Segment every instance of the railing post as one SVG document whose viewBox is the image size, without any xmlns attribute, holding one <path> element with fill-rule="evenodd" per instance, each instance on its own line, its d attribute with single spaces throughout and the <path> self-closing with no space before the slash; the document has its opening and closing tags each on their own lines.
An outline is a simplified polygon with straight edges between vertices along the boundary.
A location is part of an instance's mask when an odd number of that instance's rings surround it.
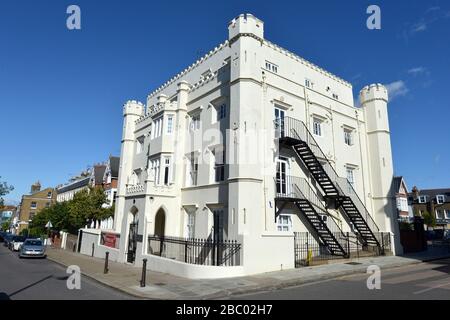
<svg viewBox="0 0 450 320">
<path fill-rule="evenodd" d="M 309 258 L 309 233 L 307 233 L 306 236 L 306 260 L 305 258 L 306 262 L 306 264 L 308 267 L 310 263 Z"/>
<path fill-rule="evenodd" d="M 185 263 L 189 262 L 188 261 L 187 257 L 187 253 L 188 239 L 186 239 L 185 242 L 185 251 L 184 249 L 185 253 Z"/>
<path fill-rule="evenodd" d="M 381 240 L 382 242 L 381 255 L 385 256 L 383 255 L 385 255 L 384 240 L 384 235 L 385 234 L 381 233 Z"/>
<path fill-rule="evenodd" d="M 140 287 L 145 287 L 146 285 L 146 271 L 147 259 L 143 259 L 142 276 L 141 275 Z"/>
<path fill-rule="evenodd" d="M 350 243 L 349 232 L 347 232 L 347 251 L 349 258 L 351 258 Z"/>
<path fill-rule="evenodd" d="M 109 253 L 108 250 L 105 254 L 105 261 L 104 270 L 104 274 L 107 274 L 109 270 L 108 267 Z"/>
<path fill-rule="evenodd" d="M 94 257 L 94 243 L 92 243 L 92 246 L 91 257 Z"/>
<path fill-rule="evenodd" d="M 160 237 L 159 239 L 160 243 L 160 247 L 159 254 L 160 252 L 160 257 L 162 257 L 163 243 L 163 238 Z"/>
</svg>

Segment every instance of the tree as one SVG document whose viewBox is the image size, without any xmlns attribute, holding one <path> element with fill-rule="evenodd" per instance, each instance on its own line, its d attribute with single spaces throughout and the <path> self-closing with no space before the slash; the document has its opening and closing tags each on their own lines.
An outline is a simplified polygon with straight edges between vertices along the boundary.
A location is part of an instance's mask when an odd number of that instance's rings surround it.
<svg viewBox="0 0 450 320">
<path fill-rule="evenodd" d="M 70 220 L 73 226 L 77 226 L 80 228 L 87 224 L 90 224 L 94 221 L 99 221 L 111 217 L 114 213 L 114 207 L 107 208 L 103 205 L 108 202 L 104 191 L 100 188 L 95 188 L 91 187 L 91 188 L 83 190 L 75 194 L 73 200 L 69 202 L 68 206 L 70 214 Z"/>
<path fill-rule="evenodd" d="M 3 196 L 7 195 L 9 193 L 14 190 L 14 188 L 13 186 L 9 186 L 6 182 L 1 182 L 0 180 L 0 208 L 2 208 L 4 204 L 4 201 Z M 1 179 L 1 175 L 0 177 Z"/>
<path fill-rule="evenodd" d="M 1 228 L 4 231 L 8 231 L 10 227 L 11 223 L 11 219 L 8 219 L 8 220 L 2 223 Z"/>
<path fill-rule="evenodd" d="M 424 220 L 424 224 L 428 226 L 426 227 L 435 227 L 436 225 L 436 220 L 435 216 L 427 211 L 425 211 L 422 215 L 422 216 Z"/>
</svg>

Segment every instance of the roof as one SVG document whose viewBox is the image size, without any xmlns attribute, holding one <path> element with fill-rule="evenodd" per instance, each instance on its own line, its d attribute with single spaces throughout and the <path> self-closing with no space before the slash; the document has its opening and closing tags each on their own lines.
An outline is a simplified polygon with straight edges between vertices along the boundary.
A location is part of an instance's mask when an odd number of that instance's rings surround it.
<svg viewBox="0 0 450 320">
<path fill-rule="evenodd" d="M 419 196 L 425 195 L 429 197 L 430 198 L 434 198 L 438 195 L 444 195 L 450 197 L 450 188 L 443 188 L 439 189 L 429 189 L 419 190 Z M 414 196 L 414 193 L 408 193 L 409 196 Z"/>
<path fill-rule="evenodd" d="M 408 191 L 408 189 L 405 181 L 403 177 L 404 176 L 398 176 L 393 178 L 393 188 L 396 193 L 397 193 L 401 190 L 400 189 L 403 182 L 404 187 L 407 193 Z"/>
<path fill-rule="evenodd" d="M 63 186 L 59 188 L 57 188 L 57 193 L 59 194 L 67 192 L 73 190 L 81 188 L 89 185 L 90 179 L 90 177 L 85 177 L 69 184 Z"/>
<path fill-rule="evenodd" d="M 103 182 L 103 177 L 106 169 L 106 165 L 95 165 L 94 168 L 94 173 L 95 185 L 101 185 Z"/>
<path fill-rule="evenodd" d="M 118 157 L 110 156 L 109 160 L 109 164 L 112 178 L 118 178 L 119 173 L 120 157 Z"/>
</svg>

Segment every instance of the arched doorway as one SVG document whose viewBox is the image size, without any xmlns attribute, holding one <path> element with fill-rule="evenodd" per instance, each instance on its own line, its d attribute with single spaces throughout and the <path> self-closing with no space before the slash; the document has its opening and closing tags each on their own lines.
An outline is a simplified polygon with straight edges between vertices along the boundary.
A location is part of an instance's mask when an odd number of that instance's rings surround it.
<svg viewBox="0 0 450 320">
<path fill-rule="evenodd" d="M 129 228 L 128 243 L 127 258 L 127 262 L 132 263 L 134 263 L 136 255 L 137 245 L 138 220 L 138 209 L 134 206 L 130 209 L 129 218 L 130 223 Z"/>
<path fill-rule="evenodd" d="M 154 235 L 160 237 L 164 237 L 165 233 L 165 222 L 166 218 L 165 215 L 165 211 L 161 208 L 160 208 L 157 213 L 155 219 Z"/>
</svg>

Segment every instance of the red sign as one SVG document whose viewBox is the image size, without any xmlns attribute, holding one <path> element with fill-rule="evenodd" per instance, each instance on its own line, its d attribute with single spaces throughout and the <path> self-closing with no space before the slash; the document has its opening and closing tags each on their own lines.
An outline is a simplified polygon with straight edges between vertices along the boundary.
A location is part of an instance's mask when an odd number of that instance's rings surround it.
<svg viewBox="0 0 450 320">
<path fill-rule="evenodd" d="M 108 233 L 104 233 L 103 236 L 103 245 L 108 246 L 106 247 L 116 248 L 117 235 L 115 234 Z"/>
</svg>

